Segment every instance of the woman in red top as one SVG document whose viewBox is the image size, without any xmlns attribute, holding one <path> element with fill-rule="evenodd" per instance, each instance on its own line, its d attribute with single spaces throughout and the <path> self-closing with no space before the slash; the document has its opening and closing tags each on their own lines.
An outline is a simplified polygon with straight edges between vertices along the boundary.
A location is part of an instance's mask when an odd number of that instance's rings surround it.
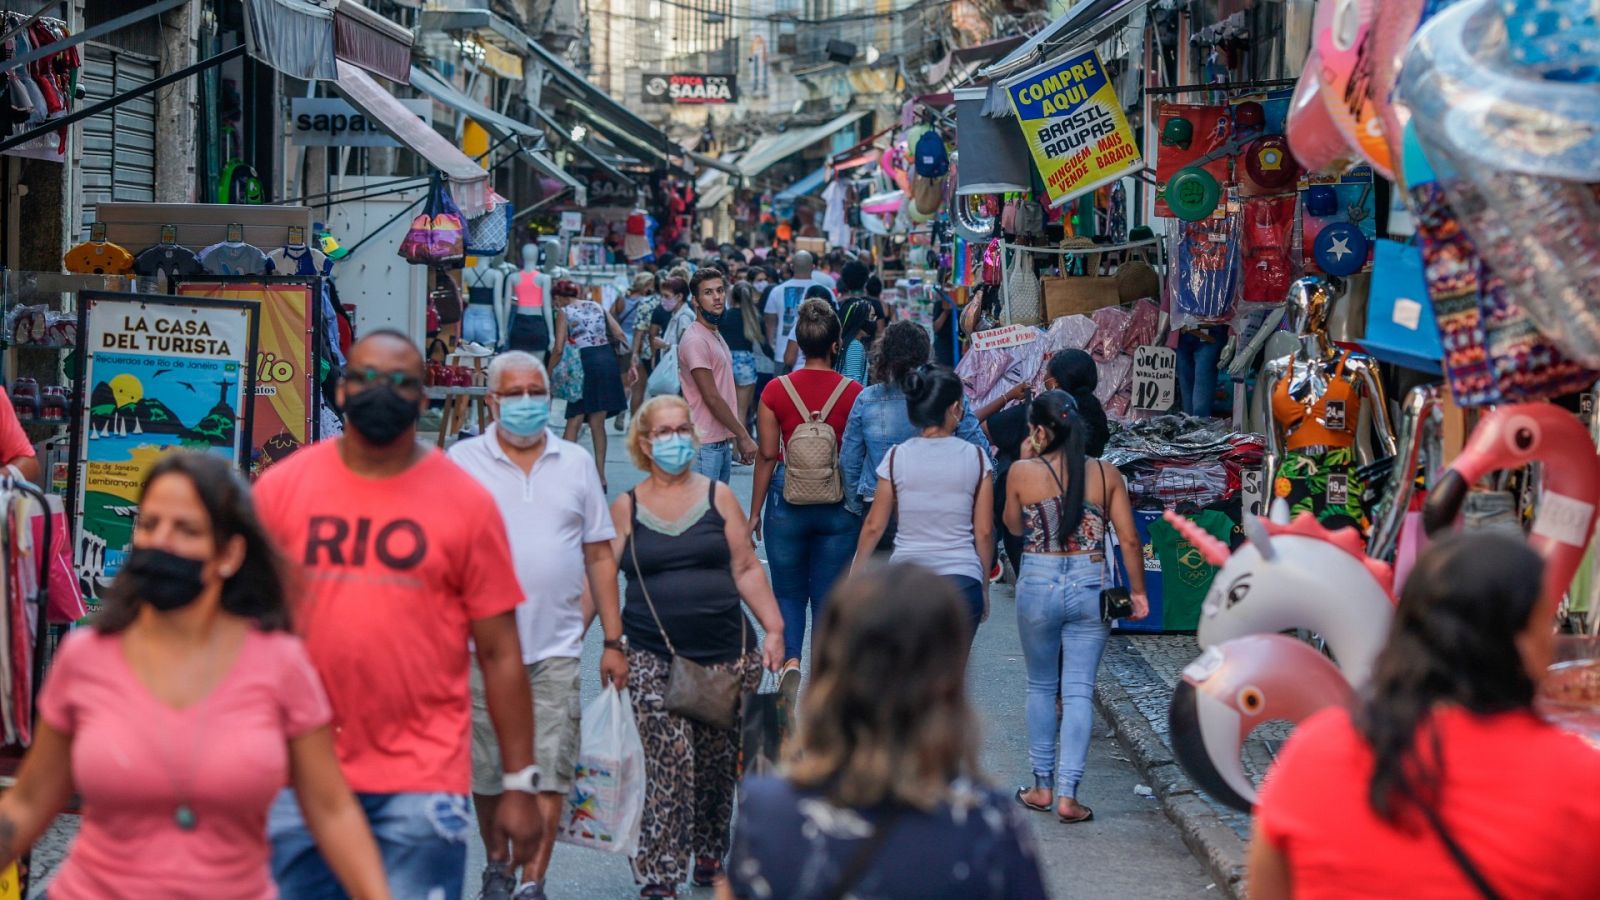
<svg viewBox="0 0 1600 900">
<path fill-rule="evenodd" d="M 1251 900 L 1370 897 L 1600 898 L 1600 869 L 1591 850 L 1600 829 L 1600 750 L 1538 718 L 1533 709 L 1533 696 L 1553 657 L 1553 605 L 1539 600 L 1543 562 L 1523 541 L 1490 531 L 1448 538 L 1425 552 L 1407 580 L 1388 644 L 1378 661 L 1369 697 L 1354 714 L 1340 708 L 1317 714 L 1298 727 L 1266 779 L 1257 807 L 1249 871 Z"/>
<path fill-rule="evenodd" d="M 862 520 L 844 508 L 842 493 L 838 502 L 797 504 L 785 500 L 786 467 L 779 464 L 797 428 L 816 414 L 832 428 L 835 443 L 834 472 L 838 479 L 837 452 L 852 408 L 862 389 L 860 384 L 834 371 L 834 361 L 840 350 L 841 324 L 829 301 L 811 298 L 799 308 L 793 334 L 806 361 L 803 367 L 768 384 L 761 394 L 758 410 L 759 452 L 752 496 L 751 527 L 754 537 L 765 539 L 773 587 L 785 625 L 786 661 L 779 684 L 792 700 L 798 689 L 808 604 L 814 621 L 820 623 L 823 599 L 851 563 Z"/>
<path fill-rule="evenodd" d="M 37 738 L 23 761 L 16 785 L 0 798 L 0 866 L 24 852 L 77 793 L 82 799 L 83 821 L 77 838 L 48 891 L 52 898 L 266 899 L 279 896 L 269 871 L 268 810 L 284 785 L 292 785 L 324 856 L 347 893 L 360 899 L 390 896 L 376 842 L 335 758 L 329 703 L 305 649 L 288 631 L 284 577 L 275 552 L 254 511 L 247 487 L 224 458 L 180 451 L 155 464 L 143 488 L 132 543 L 93 627 L 76 629 L 62 644 L 41 693 Z"/>
</svg>

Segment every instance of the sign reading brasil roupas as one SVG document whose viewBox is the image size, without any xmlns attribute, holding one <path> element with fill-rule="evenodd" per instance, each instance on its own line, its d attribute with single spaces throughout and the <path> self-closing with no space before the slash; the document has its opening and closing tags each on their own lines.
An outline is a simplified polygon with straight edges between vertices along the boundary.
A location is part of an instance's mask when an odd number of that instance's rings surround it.
<svg viewBox="0 0 1600 900">
<path fill-rule="evenodd" d="M 736 76 L 730 74 L 685 73 L 644 73 L 643 78 L 643 99 L 645 103 L 666 104 L 727 104 L 736 103 L 738 99 Z"/>
<path fill-rule="evenodd" d="M 1057 206 L 1143 167 L 1142 156 L 1115 91 L 1097 53 L 1093 50 L 1039 66 L 1004 86 L 1053 206 Z"/>
</svg>

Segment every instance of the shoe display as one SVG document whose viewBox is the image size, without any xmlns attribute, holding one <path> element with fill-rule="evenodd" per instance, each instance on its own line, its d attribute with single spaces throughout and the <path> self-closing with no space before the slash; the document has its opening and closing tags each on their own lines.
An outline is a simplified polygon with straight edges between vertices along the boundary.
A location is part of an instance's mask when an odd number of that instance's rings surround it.
<svg viewBox="0 0 1600 900">
<path fill-rule="evenodd" d="M 515 879 L 508 864 L 491 862 L 485 866 L 482 876 L 482 886 L 479 896 L 481 900 L 512 900 L 512 891 L 515 886 Z"/>
</svg>

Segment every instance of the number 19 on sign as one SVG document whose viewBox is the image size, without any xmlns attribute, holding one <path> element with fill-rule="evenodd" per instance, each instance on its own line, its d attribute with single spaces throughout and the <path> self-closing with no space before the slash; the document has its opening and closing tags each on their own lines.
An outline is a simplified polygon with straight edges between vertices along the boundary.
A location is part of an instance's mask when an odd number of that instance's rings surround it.
<svg viewBox="0 0 1600 900">
<path fill-rule="evenodd" d="M 1168 412 L 1175 405 L 1177 382 L 1176 363 L 1176 351 L 1170 348 L 1151 345 L 1137 347 L 1134 353 L 1133 382 L 1133 407 L 1138 410 Z"/>
</svg>

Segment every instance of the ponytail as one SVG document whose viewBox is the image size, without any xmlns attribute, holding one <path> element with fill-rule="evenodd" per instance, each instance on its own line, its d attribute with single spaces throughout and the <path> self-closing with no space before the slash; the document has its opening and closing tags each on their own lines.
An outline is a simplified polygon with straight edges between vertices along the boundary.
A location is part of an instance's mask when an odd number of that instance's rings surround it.
<svg viewBox="0 0 1600 900">
<path fill-rule="evenodd" d="M 1040 452 L 1041 457 L 1060 451 L 1064 454 L 1066 473 L 1065 487 L 1061 495 L 1062 507 L 1059 530 L 1063 543 L 1068 535 L 1075 533 L 1082 519 L 1085 499 L 1085 486 L 1087 429 L 1073 397 L 1062 390 L 1053 390 L 1037 396 L 1030 407 L 1028 419 L 1031 426 L 1045 428 L 1051 435 L 1050 440 Z"/>
</svg>

